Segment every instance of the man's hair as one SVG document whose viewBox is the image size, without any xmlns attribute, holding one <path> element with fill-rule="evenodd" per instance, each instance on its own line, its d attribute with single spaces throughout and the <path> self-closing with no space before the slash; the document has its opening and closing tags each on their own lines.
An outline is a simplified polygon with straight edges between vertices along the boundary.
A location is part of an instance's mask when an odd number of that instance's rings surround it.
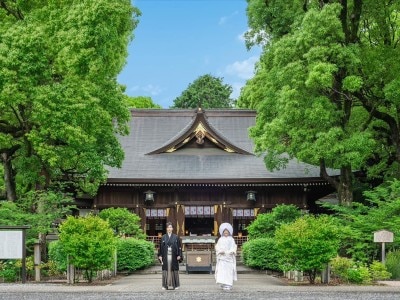
<svg viewBox="0 0 400 300">
<path fill-rule="evenodd" d="M 168 226 L 172 226 L 173 228 L 173 226 L 172 222 L 167 222 L 166 224 L 166 228 L 168 228 Z"/>
</svg>

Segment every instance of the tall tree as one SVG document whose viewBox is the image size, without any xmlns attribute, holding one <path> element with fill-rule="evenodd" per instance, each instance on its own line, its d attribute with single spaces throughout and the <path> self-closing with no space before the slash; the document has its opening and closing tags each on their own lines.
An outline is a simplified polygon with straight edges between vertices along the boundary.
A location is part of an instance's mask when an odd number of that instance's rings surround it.
<svg viewBox="0 0 400 300">
<path fill-rule="evenodd" d="M 342 204 L 350 204 L 352 200 L 353 171 L 363 169 L 370 165 L 369 176 L 398 176 L 398 166 L 400 162 L 399 125 L 399 91 L 400 81 L 398 75 L 400 64 L 395 58 L 399 56 L 400 18 L 400 3 L 388 0 L 382 1 L 365 0 L 331 1 L 278 1 L 248 0 L 248 13 L 250 29 L 247 35 L 248 45 L 260 42 L 263 36 L 266 44 L 255 77 L 248 82 L 238 101 L 238 106 L 256 108 L 259 112 L 256 124 L 250 134 L 255 140 L 257 153 L 265 155 L 267 167 L 271 169 L 285 167 L 289 157 L 320 166 L 321 176 L 328 180 L 338 191 L 339 199 Z M 339 178 L 328 176 L 327 167 L 340 169 Z"/>
<path fill-rule="evenodd" d="M 112 1 L 107 0 L 61 1 L 36 1 L 0 1 L 0 155 L 4 168 L 6 191 L 8 200 L 16 200 L 15 181 L 19 182 L 21 191 L 47 187 L 57 181 L 67 182 L 70 188 L 93 192 L 106 176 L 105 166 L 119 166 L 123 158 L 123 153 L 115 134 L 126 134 L 129 115 L 122 88 L 117 82 L 116 78 L 125 63 L 128 44 L 133 37 L 132 33 L 138 22 L 139 11 L 131 5 L 130 0 Z"/>
<path fill-rule="evenodd" d="M 138 96 L 134 97 L 126 96 L 127 102 L 129 107 L 132 108 L 161 108 L 161 106 L 157 104 L 154 103 L 151 97 L 142 96 Z"/>
<path fill-rule="evenodd" d="M 206 108 L 227 108 L 232 107 L 233 102 L 230 96 L 233 90 L 231 86 L 223 83 L 223 78 L 215 77 L 209 74 L 206 74 L 196 79 L 193 83 L 189 84 L 188 88 L 182 92 L 182 94 L 174 100 L 173 108 L 195 108 L 199 107 Z"/>
</svg>

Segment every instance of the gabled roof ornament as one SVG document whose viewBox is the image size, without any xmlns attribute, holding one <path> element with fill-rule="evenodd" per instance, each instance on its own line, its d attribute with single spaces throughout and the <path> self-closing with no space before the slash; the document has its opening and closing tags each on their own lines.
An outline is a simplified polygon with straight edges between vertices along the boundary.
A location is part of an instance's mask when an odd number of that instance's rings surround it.
<svg viewBox="0 0 400 300">
<path fill-rule="evenodd" d="M 209 140 L 213 144 L 217 147 L 228 153 L 235 153 L 249 155 L 253 155 L 253 154 L 236 146 L 229 141 L 225 137 L 209 124 L 207 117 L 205 113 L 200 106 L 195 110 L 195 115 L 193 121 L 186 126 L 186 129 L 182 130 L 183 133 L 175 137 L 163 146 L 147 154 L 151 154 L 170 153 L 177 151 L 188 143 L 193 139 L 198 145 L 202 145 L 205 143 L 205 139 Z"/>
</svg>

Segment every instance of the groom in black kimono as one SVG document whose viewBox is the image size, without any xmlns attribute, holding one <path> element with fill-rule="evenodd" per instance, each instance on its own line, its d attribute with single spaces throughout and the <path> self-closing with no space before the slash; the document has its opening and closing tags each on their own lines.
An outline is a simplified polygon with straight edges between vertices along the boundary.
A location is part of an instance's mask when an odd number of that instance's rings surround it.
<svg viewBox="0 0 400 300">
<path fill-rule="evenodd" d="M 172 223 L 169 222 L 166 224 L 167 228 L 167 233 L 162 236 L 159 247 L 158 256 L 159 261 L 162 263 L 162 287 L 164 290 L 169 288 L 174 289 L 178 289 L 180 285 L 179 278 L 179 263 L 182 257 L 182 249 L 180 239 L 177 235 L 172 233 L 173 229 Z"/>
</svg>

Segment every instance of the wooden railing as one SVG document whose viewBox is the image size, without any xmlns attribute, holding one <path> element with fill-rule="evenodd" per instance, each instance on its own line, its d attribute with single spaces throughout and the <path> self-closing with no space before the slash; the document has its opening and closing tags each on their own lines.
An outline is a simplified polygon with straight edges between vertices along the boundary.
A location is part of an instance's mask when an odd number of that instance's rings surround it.
<svg viewBox="0 0 400 300">
<path fill-rule="evenodd" d="M 248 237 L 246 236 L 234 236 L 234 239 L 237 245 L 238 249 L 242 249 L 241 248 L 244 243 L 248 241 Z"/>
</svg>

